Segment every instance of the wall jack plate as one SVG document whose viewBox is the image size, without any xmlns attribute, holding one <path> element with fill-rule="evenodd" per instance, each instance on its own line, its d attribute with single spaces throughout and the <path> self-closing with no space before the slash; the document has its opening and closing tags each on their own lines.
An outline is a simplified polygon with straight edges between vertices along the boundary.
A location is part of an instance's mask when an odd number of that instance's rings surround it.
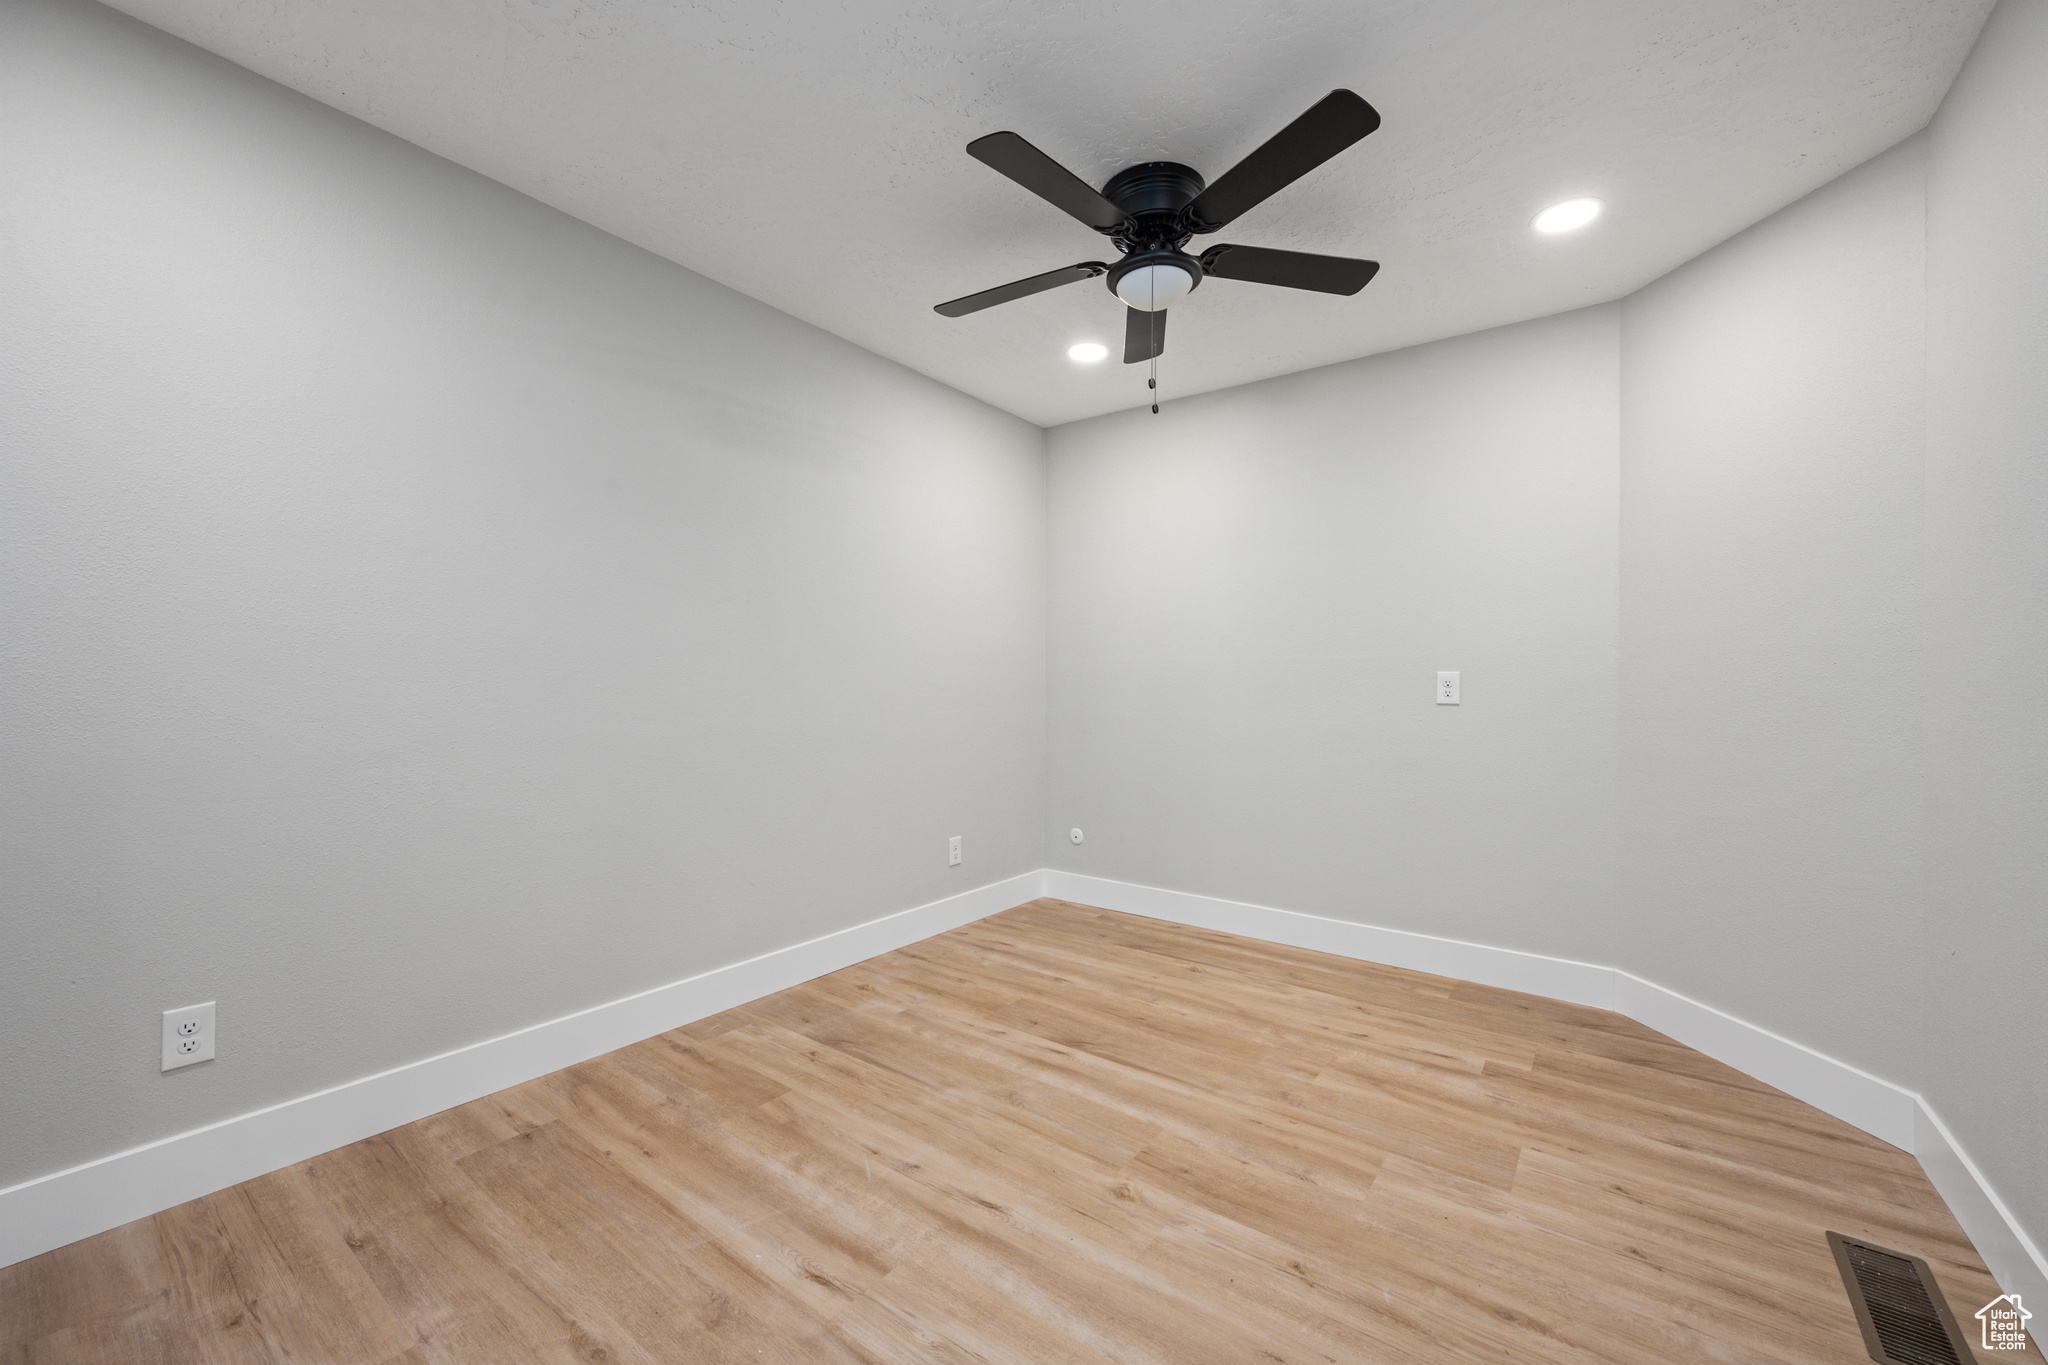
<svg viewBox="0 0 2048 1365">
<path fill-rule="evenodd" d="M 162 1071 L 167 1071 L 215 1059 L 215 1001 L 164 1012 L 162 1016 Z"/>
</svg>

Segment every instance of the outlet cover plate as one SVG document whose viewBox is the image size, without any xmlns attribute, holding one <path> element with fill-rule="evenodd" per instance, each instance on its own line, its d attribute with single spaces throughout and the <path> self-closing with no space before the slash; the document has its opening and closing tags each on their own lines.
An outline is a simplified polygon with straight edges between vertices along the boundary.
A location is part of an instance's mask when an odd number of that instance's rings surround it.
<svg viewBox="0 0 2048 1365">
<path fill-rule="evenodd" d="M 202 1004 L 164 1011 L 162 1018 L 162 1071 L 166 1072 L 215 1058 L 215 1001 Z"/>
</svg>

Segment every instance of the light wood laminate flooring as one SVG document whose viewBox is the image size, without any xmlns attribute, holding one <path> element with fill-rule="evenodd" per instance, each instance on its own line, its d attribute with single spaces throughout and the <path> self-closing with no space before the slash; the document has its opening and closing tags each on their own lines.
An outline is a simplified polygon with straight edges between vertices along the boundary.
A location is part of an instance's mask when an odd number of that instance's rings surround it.
<svg viewBox="0 0 2048 1365">
<path fill-rule="evenodd" d="M 1052 1365 L 1362 1362 L 1861 1362 L 1867 1358 L 1823 1233 L 1831 1228 L 1926 1257 L 1962 1321 L 1998 1291 L 1913 1157 L 1615 1013 L 1054 901 L 1039 901 L 0 1271 L 0 1362 L 227 1362 L 511 1365 L 515 1362 L 1011 1362 Z"/>
</svg>

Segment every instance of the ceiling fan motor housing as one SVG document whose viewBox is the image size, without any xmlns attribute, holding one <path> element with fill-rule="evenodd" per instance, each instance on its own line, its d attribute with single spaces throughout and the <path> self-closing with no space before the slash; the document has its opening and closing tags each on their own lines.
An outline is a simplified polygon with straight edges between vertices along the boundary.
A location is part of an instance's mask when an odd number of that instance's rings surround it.
<svg viewBox="0 0 2048 1365">
<path fill-rule="evenodd" d="M 1130 220 L 1142 228 L 1155 221 L 1184 239 L 1189 232 L 1180 225 L 1180 210 L 1207 187 L 1203 177 L 1189 166 L 1171 162 L 1150 162 L 1136 164 L 1116 173 L 1103 187 L 1101 195 L 1129 215 Z M 1128 224 L 1109 230 L 1113 236 L 1120 234 Z"/>
<path fill-rule="evenodd" d="M 1170 162 L 1151 162 L 1134 165 L 1117 173 L 1103 186 L 1102 196 L 1126 214 L 1125 221 L 1104 231 L 1125 255 L 1107 274 L 1106 287 L 1126 304 L 1143 312 L 1166 308 L 1197 286 L 1204 274 L 1201 263 L 1181 249 L 1193 234 L 1182 211 L 1206 186 L 1200 174 L 1188 166 Z"/>
</svg>

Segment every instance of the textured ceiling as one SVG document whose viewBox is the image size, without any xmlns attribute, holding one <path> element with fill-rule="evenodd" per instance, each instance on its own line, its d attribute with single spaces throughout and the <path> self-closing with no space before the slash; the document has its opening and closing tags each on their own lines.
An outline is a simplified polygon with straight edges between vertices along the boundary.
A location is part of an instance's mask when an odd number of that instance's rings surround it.
<svg viewBox="0 0 2048 1365">
<path fill-rule="evenodd" d="M 1121 0 L 1102 5 L 1049 0 L 676 0 L 672 3 L 535 0 L 115 0 L 116 7 L 812 323 L 1044 426 L 1145 402 L 1143 367 L 1119 365 L 1122 307 L 1094 280 L 949 322 L 930 311 L 935 302 L 1080 260 L 1109 257 L 1106 241 L 965 155 L 965 142 L 995 130 L 1017 130 L 1093 184 L 1134 160 L 1178 159 L 1211 179 L 1333 87 L 1354 88 L 1382 112 L 1382 130 L 1210 239 L 1375 258 L 1385 267 L 1363 294 L 1347 299 L 1211 279 L 1174 311 L 1160 382 L 1168 399 L 1620 297 L 1920 128 L 1929 120 L 1990 8 L 1990 0 Z M 1607 200 L 1608 215 L 1577 235 L 1539 239 L 1528 220 L 1550 202 L 1584 194 Z M 1079 368 L 1063 352 L 1083 338 L 1110 344 L 1111 361 Z"/>
</svg>

